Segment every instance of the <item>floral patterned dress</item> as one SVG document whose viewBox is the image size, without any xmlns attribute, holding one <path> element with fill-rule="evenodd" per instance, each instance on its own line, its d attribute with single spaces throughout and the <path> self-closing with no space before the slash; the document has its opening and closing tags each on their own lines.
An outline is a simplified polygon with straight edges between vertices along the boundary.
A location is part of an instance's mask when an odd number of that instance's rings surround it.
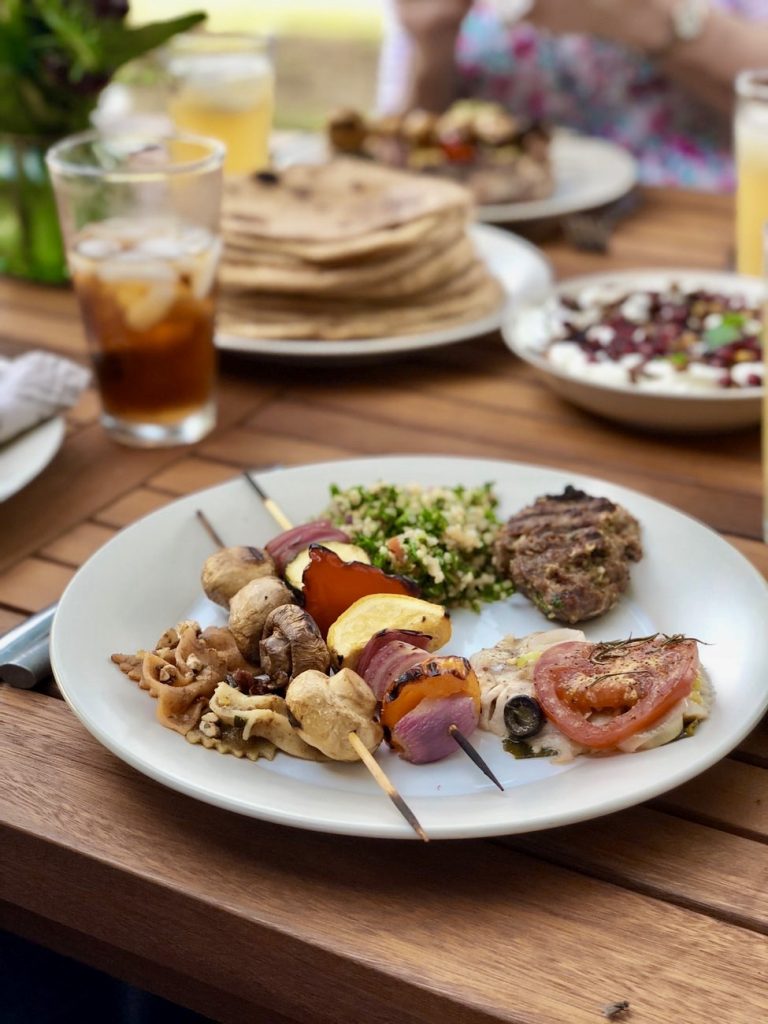
<svg viewBox="0 0 768 1024">
<path fill-rule="evenodd" d="M 618 45 L 581 35 L 555 36 L 539 31 L 526 21 L 504 27 L 490 4 L 478 3 L 463 24 L 458 47 L 458 59 L 466 94 L 499 101 L 513 110 L 585 133 L 612 139 L 633 152 L 639 161 L 641 180 L 649 185 L 674 185 L 712 191 L 729 191 L 734 183 L 730 127 L 664 76 L 653 63 Z M 768 21 L 768 0 L 713 0 L 714 6 L 752 20 Z M 405 56 L 400 39 L 400 69 Z M 395 53 L 389 53 L 390 67 Z"/>
<path fill-rule="evenodd" d="M 723 191 L 732 189 L 734 181 L 729 125 L 670 81 L 650 60 L 613 43 L 580 35 L 554 36 L 538 31 L 527 22 L 504 26 L 491 0 L 479 1 L 464 21 L 458 47 L 459 66 L 464 82 L 463 94 L 501 101 L 511 110 L 621 143 L 637 157 L 643 183 Z M 408 57 L 409 41 L 394 19 L 393 7 L 386 4 L 387 26 L 379 72 L 379 110 L 397 110 L 404 86 L 403 70 Z M 712 0 L 713 6 L 758 22 L 768 22 L 768 0 Z"/>
</svg>

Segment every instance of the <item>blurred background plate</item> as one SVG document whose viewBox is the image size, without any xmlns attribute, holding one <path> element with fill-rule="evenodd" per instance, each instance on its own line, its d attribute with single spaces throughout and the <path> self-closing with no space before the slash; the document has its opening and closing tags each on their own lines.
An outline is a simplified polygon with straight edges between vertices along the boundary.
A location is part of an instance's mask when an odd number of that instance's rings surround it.
<svg viewBox="0 0 768 1024">
<path fill-rule="evenodd" d="M 478 206 L 477 218 L 484 223 L 515 223 L 555 217 L 604 205 L 630 192 L 637 182 L 637 166 L 633 156 L 619 145 L 605 140 L 590 138 L 559 129 L 554 133 L 551 152 L 556 186 L 552 195 L 543 199 Z M 293 163 L 315 163 L 327 160 L 328 154 L 325 139 L 321 134 L 302 132 L 276 132 L 270 147 L 275 166 L 283 167 Z"/>
<path fill-rule="evenodd" d="M 490 223 L 514 223 L 555 217 L 600 206 L 613 201 L 628 193 L 637 183 L 637 166 L 633 156 L 619 145 L 611 142 L 559 130 L 553 135 L 551 156 L 555 179 L 555 187 L 552 195 L 542 199 L 502 204 L 484 205 L 478 208 L 478 219 Z"/>
<path fill-rule="evenodd" d="M 464 341 L 498 329 L 508 309 L 522 300 L 532 302 L 548 293 L 551 287 L 552 275 L 548 261 L 535 246 L 511 233 L 485 225 L 474 225 L 470 230 L 480 255 L 503 286 L 508 300 L 497 311 L 478 320 L 417 334 L 336 341 L 316 339 L 286 340 L 248 338 L 222 330 L 217 333 L 217 345 L 220 349 L 265 357 L 271 360 L 310 363 L 357 362 L 391 357 Z"/>
<path fill-rule="evenodd" d="M 40 473 L 50 462 L 60 447 L 65 433 L 65 421 L 61 416 L 48 420 L 6 443 L 0 446 L 0 502 L 5 500 L 20 490 Z"/>
<path fill-rule="evenodd" d="M 724 388 L 710 391 L 699 390 L 682 393 L 642 390 L 631 384 L 608 384 L 572 374 L 551 365 L 543 351 L 551 338 L 544 310 L 545 299 L 509 310 L 502 328 L 505 343 L 514 354 L 537 369 L 555 392 L 577 405 L 601 416 L 644 429 L 684 432 L 708 432 L 737 429 L 756 425 L 761 419 L 763 387 Z M 704 288 L 726 295 L 738 295 L 761 304 L 766 286 L 760 279 L 731 273 L 690 270 L 657 269 L 598 274 L 574 278 L 558 285 L 553 292 L 558 297 L 575 297 L 586 288 L 614 286 L 623 290 L 664 288 L 675 282 L 685 289 Z"/>
</svg>

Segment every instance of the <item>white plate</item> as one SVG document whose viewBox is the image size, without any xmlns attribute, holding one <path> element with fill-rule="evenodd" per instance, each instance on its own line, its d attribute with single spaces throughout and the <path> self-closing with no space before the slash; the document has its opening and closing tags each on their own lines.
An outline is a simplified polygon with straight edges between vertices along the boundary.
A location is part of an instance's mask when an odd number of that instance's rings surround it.
<svg viewBox="0 0 768 1024">
<path fill-rule="evenodd" d="M 596 414 L 637 427 L 678 432 L 705 432 L 739 429 L 757 424 L 761 418 L 763 387 L 750 387 L 676 393 L 640 389 L 630 384 L 606 384 L 553 366 L 542 352 L 551 340 L 541 303 L 520 305 L 508 312 L 502 327 L 502 335 L 508 347 L 513 353 L 539 370 L 550 387 L 563 397 Z M 735 294 L 751 298 L 759 305 L 763 300 L 765 285 L 761 279 L 728 273 L 687 270 L 660 269 L 619 272 L 592 275 L 569 279 L 556 286 L 555 295 L 576 297 L 584 288 L 611 286 L 623 290 L 664 288 L 677 281 L 684 289 L 709 288 L 725 294 Z"/>
<path fill-rule="evenodd" d="M 634 157 L 619 145 L 605 140 L 557 131 L 552 140 L 551 156 L 556 187 L 551 195 L 542 199 L 519 202 L 482 205 L 478 209 L 478 219 L 490 223 L 515 223 L 559 216 L 599 206 L 614 201 L 629 192 L 637 182 L 637 167 Z"/>
<path fill-rule="evenodd" d="M 464 341 L 499 329 L 507 308 L 503 302 L 497 311 L 471 322 L 415 334 L 336 341 L 316 339 L 295 340 L 253 339 L 219 330 L 216 338 L 217 346 L 221 349 L 285 360 L 310 362 L 378 360 L 385 356 L 394 356 Z M 550 266 L 541 252 L 530 243 L 508 232 L 484 225 L 473 225 L 469 230 L 480 254 L 504 288 L 509 306 L 522 300 L 530 301 L 546 293 L 552 282 Z"/>
<path fill-rule="evenodd" d="M 0 502 L 5 500 L 20 490 L 40 473 L 50 462 L 60 447 L 65 433 L 65 420 L 61 417 L 56 417 L 42 423 L 21 435 L 0 446 Z"/>
<path fill-rule="evenodd" d="M 684 782 L 725 756 L 759 720 L 768 703 L 768 631 L 768 584 L 734 548 L 702 524 L 655 500 L 611 484 L 562 471 L 499 461 L 409 456 L 333 462 L 261 473 L 259 480 L 296 523 L 324 508 L 332 481 L 344 486 L 380 480 L 431 484 L 496 482 L 504 516 L 514 512 L 542 493 L 558 492 L 567 482 L 622 502 L 642 523 L 646 555 L 633 571 L 631 588 L 614 611 L 585 628 L 594 640 L 664 631 L 686 633 L 707 642 L 700 653 L 717 691 L 712 715 L 692 737 L 652 751 L 594 759 L 581 758 L 563 767 L 544 760 L 517 761 L 503 751 L 499 737 L 477 730 L 472 737 L 507 789 L 501 793 L 458 751 L 435 765 L 411 766 L 384 749 L 376 754 L 432 838 L 459 838 L 523 832 L 583 820 L 638 803 Z M 150 647 L 167 627 L 189 616 L 207 624 L 223 621 L 223 612 L 201 595 L 198 573 L 212 546 L 193 514 L 201 507 L 230 543 L 262 544 L 276 532 L 273 523 L 242 478 L 172 503 L 120 533 L 81 568 L 63 595 L 52 627 L 51 648 L 53 670 L 67 701 L 92 734 L 125 762 L 173 789 L 219 807 L 280 823 L 321 831 L 392 838 L 413 838 L 413 834 L 361 765 L 310 764 L 279 753 L 272 763 L 240 761 L 190 744 L 155 721 L 153 700 L 109 663 L 109 654 Z M 551 627 L 527 600 L 517 596 L 476 613 L 461 611 L 454 615 L 454 635 L 446 650 L 467 656 L 504 635 Z"/>
<path fill-rule="evenodd" d="M 552 134 L 551 157 L 555 181 L 554 193 L 543 199 L 484 205 L 478 207 L 477 218 L 485 223 L 515 223 L 560 216 L 606 204 L 621 197 L 633 188 L 638 178 L 637 164 L 633 156 L 618 144 L 605 140 L 580 135 L 561 129 Z M 291 132 L 276 134 L 273 140 L 273 158 L 279 167 L 298 162 L 321 162 L 327 159 L 327 147 L 321 134 Z"/>
</svg>

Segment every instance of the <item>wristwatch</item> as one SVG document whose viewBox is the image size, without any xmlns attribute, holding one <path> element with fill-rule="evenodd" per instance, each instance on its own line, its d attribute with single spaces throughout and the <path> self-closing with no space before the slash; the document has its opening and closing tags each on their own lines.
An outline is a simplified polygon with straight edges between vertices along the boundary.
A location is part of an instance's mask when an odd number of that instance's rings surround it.
<svg viewBox="0 0 768 1024">
<path fill-rule="evenodd" d="M 704 31 L 711 10 L 709 0 L 677 0 L 670 12 L 670 37 L 663 46 L 650 52 L 649 56 L 655 59 L 663 59 L 681 43 L 691 42 L 698 38 Z"/>
</svg>

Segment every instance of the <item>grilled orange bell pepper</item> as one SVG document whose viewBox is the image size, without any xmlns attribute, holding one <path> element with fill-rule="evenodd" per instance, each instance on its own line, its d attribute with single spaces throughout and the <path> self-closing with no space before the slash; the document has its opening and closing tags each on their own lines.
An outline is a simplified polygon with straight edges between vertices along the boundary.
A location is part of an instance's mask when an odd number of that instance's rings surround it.
<svg viewBox="0 0 768 1024">
<path fill-rule="evenodd" d="M 418 596 L 419 591 L 416 583 L 406 577 L 388 574 L 375 566 L 359 562 L 345 562 L 334 552 L 318 544 L 309 547 L 310 561 L 303 574 L 302 579 L 305 609 L 316 622 L 324 638 L 333 622 L 357 600 L 370 595 L 382 593 Z"/>
<path fill-rule="evenodd" d="M 410 712 L 424 699 L 437 699 L 458 695 L 466 695 L 472 697 L 479 711 L 480 705 L 480 686 L 474 671 L 468 661 L 463 657 L 449 655 L 429 658 L 409 669 L 394 681 L 383 696 L 380 719 L 385 728 L 392 730 L 400 719 Z"/>
</svg>

